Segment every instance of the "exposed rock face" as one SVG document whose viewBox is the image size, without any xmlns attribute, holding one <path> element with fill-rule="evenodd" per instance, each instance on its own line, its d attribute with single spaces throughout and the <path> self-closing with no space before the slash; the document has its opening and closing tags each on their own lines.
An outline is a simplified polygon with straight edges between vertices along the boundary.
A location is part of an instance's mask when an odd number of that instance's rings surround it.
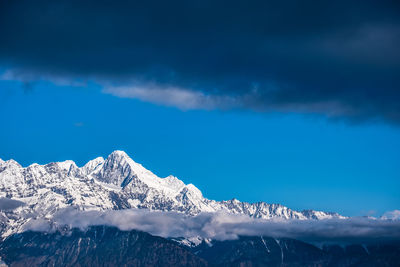
<svg viewBox="0 0 400 267">
<path fill-rule="evenodd" d="M 217 241 L 213 240 L 204 240 L 200 243 L 195 240 L 189 243 L 169 240 L 134 230 L 128 231 L 122 231 L 116 228 L 103 226 L 91 227 L 85 231 L 74 229 L 70 231 L 49 233 L 35 232 L 27 232 L 10 235 L 0 245 L 0 256 L 3 262 L 9 266 L 190 266 L 250 266 L 311 266 L 329 267 L 334 266 L 346 267 L 355 266 L 399 266 L 400 260 L 400 242 L 394 243 L 362 245 L 351 245 L 345 246 L 331 245 L 320 248 L 298 240 L 290 239 L 277 239 L 266 237 L 241 237 L 236 240 Z"/>
<path fill-rule="evenodd" d="M 280 239 L 276 239 L 267 237 L 241 237 L 237 240 L 217 241 L 206 241 L 190 248 L 195 254 L 207 260 L 210 265 L 221 266 L 277 266 L 339 266 L 343 267 L 352 266 L 400 266 L 400 242 L 396 242 L 364 245 L 359 244 L 351 245 L 327 245 L 320 248 L 310 244 L 297 240 L 284 238 Z"/>
<path fill-rule="evenodd" d="M 252 203 L 241 202 L 235 199 L 227 201 L 215 201 L 204 198 L 200 190 L 191 184 L 185 184 L 174 176 L 160 178 L 134 161 L 124 151 L 114 151 L 105 159 L 100 157 L 90 161 L 84 166 L 79 168 L 73 161 L 56 162 L 43 165 L 33 164 L 25 168 L 13 160 L 4 161 L 0 159 L 0 197 L 23 201 L 26 205 L 13 210 L 3 210 L 0 215 L 1 233 L 3 237 L 21 231 L 24 224 L 32 218 L 50 218 L 57 210 L 70 206 L 76 206 L 83 210 L 103 210 L 137 208 L 155 210 L 181 212 L 190 215 L 196 215 L 202 212 L 210 212 L 223 211 L 234 214 L 243 214 L 253 217 L 267 219 L 276 218 L 305 220 L 310 219 L 343 218 L 339 214 L 308 210 L 301 212 L 295 211 L 278 204 L 268 204 L 264 202 Z"/>
<path fill-rule="evenodd" d="M 27 232 L 11 235 L 0 244 L 0 255 L 5 263 L 11 266 L 197 266 L 207 266 L 206 261 L 200 258 L 186 249 L 179 246 L 173 242 L 162 238 L 153 236 L 143 232 L 135 231 L 121 231 L 116 228 L 109 227 L 97 226 L 83 232 L 75 229 L 71 233 L 65 234 L 58 232 L 49 234 L 37 232 Z"/>
</svg>

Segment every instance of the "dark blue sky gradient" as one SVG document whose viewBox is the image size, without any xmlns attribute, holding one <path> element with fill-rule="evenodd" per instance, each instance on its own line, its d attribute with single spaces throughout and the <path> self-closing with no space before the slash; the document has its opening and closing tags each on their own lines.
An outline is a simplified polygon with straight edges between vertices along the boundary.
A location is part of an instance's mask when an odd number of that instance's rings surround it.
<svg viewBox="0 0 400 267">
<path fill-rule="evenodd" d="M 82 87 L 58 86 L 48 82 L 38 82 L 27 88 L 19 82 L 9 81 L 0 81 L 0 158 L 5 159 L 13 158 L 25 166 L 35 162 L 42 163 L 72 159 L 80 166 L 99 155 L 105 157 L 115 149 L 124 150 L 135 160 L 162 177 L 173 174 L 187 183 L 192 183 L 201 189 L 205 197 L 218 200 L 237 198 L 242 201 L 280 203 L 295 209 L 316 209 L 340 212 L 345 215 L 379 215 L 388 210 L 398 209 L 400 204 L 400 129 L 395 126 L 367 123 L 353 125 L 339 121 L 329 121 L 320 116 L 287 115 L 276 113 L 258 113 L 247 111 L 187 111 L 145 103 L 136 100 L 119 98 L 101 93 L 100 87 L 93 83 Z"/>
</svg>

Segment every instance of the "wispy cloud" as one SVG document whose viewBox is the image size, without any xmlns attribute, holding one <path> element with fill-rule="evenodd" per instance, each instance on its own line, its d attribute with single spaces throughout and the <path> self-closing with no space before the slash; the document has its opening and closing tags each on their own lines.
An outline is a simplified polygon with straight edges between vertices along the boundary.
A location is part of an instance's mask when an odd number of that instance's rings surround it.
<svg viewBox="0 0 400 267">
<path fill-rule="evenodd" d="M 104 88 L 102 92 L 123 98 L 130 98 L 162 105 L 176 107 L 183 110 L 203 109 L 208 110 L 233 108 L 238 107 L 240 103 L 233 97 L 207 94 L 200 91 L 195 91 L 177 87 L 168 86 L 164 88 L 162 87 L 150 84 L 151 85 L 133 86 L 109 87 Z"/>
<path fill-rule="evenodd" d="M 0 81 L 16 81 L 22 83 L 23 87 L 28 87 L 26 86 L 33 87 L 36 83 L 43 82 L 49 82 L 57 86 L 68 86 L 79 87 L 86 86 L 87 82 L 77 76 L 71 77 L 66 77 L 62 75 L 57 75 L 53 73 L 48 73 L 40 72 L 29 70 L 14 68 L 10 68 L 0 73 Z"/>
<path fill-rule="evenodd" d="M 275 220 L 255 219 L 247 216 L 222 213 L 203 213 L 193 217 L 173 212 L 163 212 L 131 209 L 114 211 L 79 211 L 73 208 L 68 208 L 58 212 L 54 217 L 52 224 L 43 220 L 34 220 L 25 225 L 25 230 L 49 231 L 55 226 L 67 225 L 72 228 L 76 227 L 83 229 L 93 225 L 102 225 L 115 226 L 122 230 L 141 230 L 158 236 L 169 237 L 188 237 L 199 236 L 221 240 L 234 239 L 241 235 L 254 236 L 288 237 L 312 241 L 360 241 L 394 239 L 400 239 L 400 220 L 386 220 L 361 217 L 346 219 L 310 220 Z"/>
<path fill-rule="evenodd" d="M 208 109 L 237 107 L 264 112 L 279 111 L 314 113 L 353 121 L 377 119 L 400 124 L 400 74 L 400 16 L 397 1 L 363 1 L 362 5 L 355 1 L 330 1 L 322 3 L 293 1 L 256 1 L 250 5 L 243 1 L 231 1 L 227 4 L 222 2 L 208 1 L 182 3 L 178 2 L 157 3 L 157 8 L 150 2 L 101 3 L 93 0 L 84 4 L 63 0 L 56 1 L 40 0 L 34 2 L 25 1 L 9 1 L 0 5 L 2 32 L 0 47 L 0 63 L 33 75 L 51 79 L 59 76 L 57 83 L 66 83 L 78 76 L 90 80 L 94 77 L 113 84 L 120 84 L 129 78 L 160 84 L 165 91 L 142 87 L 105 89 L 117 96 L 131 97 L 164 105 L 176 106 L 182 109 Z M 236 98 L 232 101 L 231 96 L 244 96 L 252 93 L 254 83 L 259 84 L 256 99 Z M 271 92 L 269 86 L 271 82 L 278 84 L 276 91 Z M 25 20 L 15 20 L 23 13 Z"/>
<path fill-rule="evenodd" d="M 382 218 L 385 219 L 400 220 L 400 210 L 392 210 L 394 211 L 389 211 L 383 214 Z"/>
</svg>

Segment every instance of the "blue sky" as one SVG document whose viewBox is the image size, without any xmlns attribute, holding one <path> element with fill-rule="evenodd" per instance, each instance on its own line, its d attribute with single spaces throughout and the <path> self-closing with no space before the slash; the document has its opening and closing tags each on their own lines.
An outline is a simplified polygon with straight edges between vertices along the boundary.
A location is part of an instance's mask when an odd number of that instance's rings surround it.
<svg viewBox="0 0 400 267">
<path fill-rule="evenodd" d="M 193 183 L 209 198 L 219 200 L 237 198 L 242 201 L 280 203 L 295 209 L 315 209 L 340 212 L 345 215 L 379 215 L 388 210 L 400 209 L 400 128 L 382 123 L 363 123 L 357 124 L 327 119 L 321 115 L 302 115 L 294 113 L 258 113 L 253 111 L 183 110 L 102 93 L 100 85 L 91 82 L 83 86 L 57 85 L 51 82 L 40 81 L 27 85 L 17 81 L 1 80 L 0 85 L 0 118 L 1 122 L 0 141 L 0 158 L 7 159 L 13 158 L 25 166 L 35 162 L 43 164 L 49 162 L 71 159 L 81 165 L 97 156 L 105 157 L 114 150 L 124 150 L 135 160 L 162 177 L 173 174 L 187 183 Z"/>
</svg>

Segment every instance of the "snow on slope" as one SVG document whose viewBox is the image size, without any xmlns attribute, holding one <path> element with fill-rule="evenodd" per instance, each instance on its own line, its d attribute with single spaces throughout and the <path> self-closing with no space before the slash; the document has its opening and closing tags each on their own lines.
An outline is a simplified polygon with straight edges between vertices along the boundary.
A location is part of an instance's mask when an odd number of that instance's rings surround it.
<svg viewBox="0 0 400 267">
<path fill-rule="evenodd" d="M 274 218 L 291 219 L 323 219 L 336 217 L 341 218 L 338 214 L 310 210 L 301 212 L 295 211 L 278 204 L 268 204 L 264 202 L 252 203 L 241 202 L 235 199 L 226 201 L 215 201 L 204 198 L 200 190 L 190 183 L 186 185 L 180 180 L 173 176 L 160 178 L 134 161 L 124 151 L 114 151 L 105 159 L 100 157 L 90 161 L 84 166 L 80 168 L 72 161 L 57 162 L 44 165 L 33 164 L 25 168 L 13 160 L 4 161 L 0 159 L 0 198 L 4 197 L 22 201 L 27 204 L 12 211 L 0 211 L 0 222 L 3 226 L 3 236 L 21 230 L 24 223 L 31 218 L 50 218 L 57 210 L 70 206 L 76 206 L 83 210 L 103 210 L 137 208 L 155 210 L 181 212 L 190 215 L 196 215 L 202 212 L 210 212 L 223 211 L 235 214 L 245 214 L 252 217 L 268 219 Z"/>
</svg>

